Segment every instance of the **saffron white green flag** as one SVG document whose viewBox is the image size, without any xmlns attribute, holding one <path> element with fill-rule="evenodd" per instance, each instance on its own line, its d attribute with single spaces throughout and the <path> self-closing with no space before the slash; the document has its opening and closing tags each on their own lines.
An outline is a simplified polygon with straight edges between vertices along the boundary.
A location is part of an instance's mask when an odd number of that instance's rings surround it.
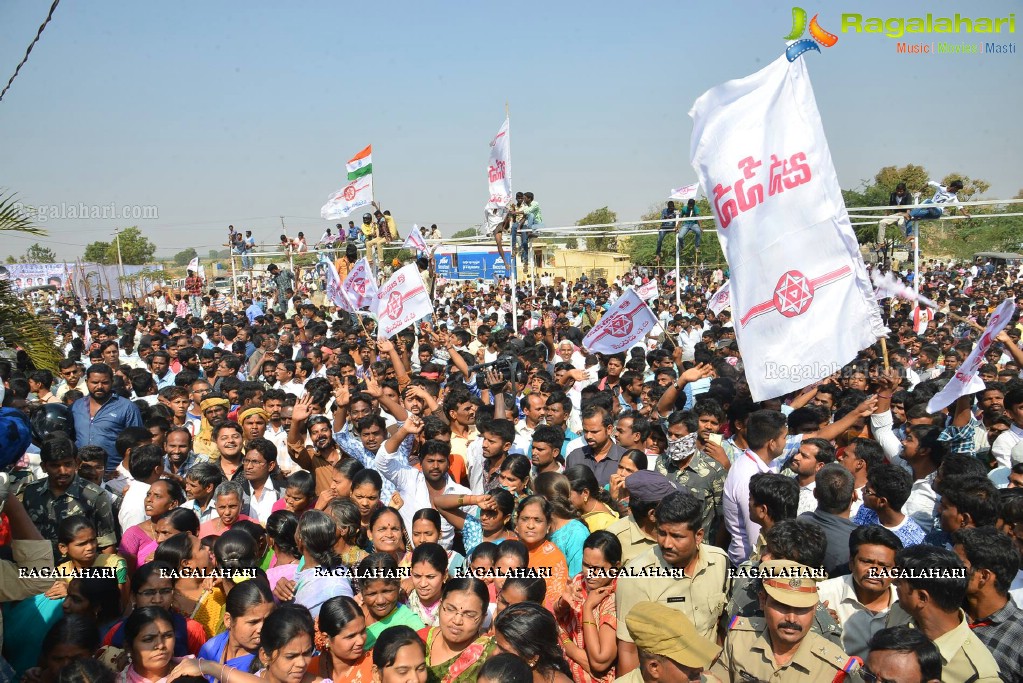
<svg viewBox="0 0 1023 683">
<path fill-rule="evenodd" d="M 348 180 L 354 180 L 372 174 L 372 147 L 370 144 L 347 162 L 346 167 Z"/>
<path fill-rule="evenodd" d="M 373 191 L 372 174 L 348 182 L 345 186 L 330 196 L 325 204 L 321 209 L 321 217 L 325 220 L 334 220 L 346 217 L 355 210 L 371 204 L 373 200 Z"/>
</svg>

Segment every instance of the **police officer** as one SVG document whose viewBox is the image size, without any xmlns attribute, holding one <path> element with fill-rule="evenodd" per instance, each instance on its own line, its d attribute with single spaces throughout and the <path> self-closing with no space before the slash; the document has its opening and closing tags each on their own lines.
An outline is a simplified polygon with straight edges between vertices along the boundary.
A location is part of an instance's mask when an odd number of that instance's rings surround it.
<svg viewBox="0 0 1023 683">
<path fill-rule="evenodd" d="M 822 565 L 827 541 L 819 527 L 809 522 L 791 519 L 778 522 L 764 534 L 765 544 L 762 552 L 764 560 L 792 560 L 807 566 L 818 567 Z M 737 617 L 764 617 L 759 595 L 760 589 L 759 582 L 752 578 L 763 564 L 759 561 L 742 564 L 734 581 L 732 595 L 726 608 L 727 624 Z M 815 616 L 810 630 L 822 635 L 841 648 L 843 629 L 830 611 L 834 606 L 821 603 L 816 606 Z"/>
<path fill-rule="evenodd" d="M 665 476 L 654 471 L 642 470 L 631 474 L 625 480 L 625 486 L 629 496 L 629 514 L 608 526 L 606 530 L 616 536 L 622 544 L 622 562 L 627 563 L 655 546 L 656 529 L 655 510 L 661 500 L 678 490 L 677 486 Z"/>
<path fill-rule="evenodd" d="M 810 630 L 818 602 L 817 583 L 818 571 L 789 560 L 769 560 L 760 566 L 760 600 L 764 614 L 763 618 L 735 617 L 729 625 L 722 655 L 710 671 L 725 681 L 778 681 L 782 683 L 854 680 L 858 680 L 859 659 L 849 656 L 838 646 Z"/>
<path fill-rule="evenodd" d="M 654 601 L 665 605 L 690 619 L 701 637 L 714 637 L 720 617 L 726 604 L 730 585 L 727 556 L 720 548 L 703 544 L 702 502 L 688 492 L 678 491 L 666 497 L 656 508 L 657 545 L 625 565 L 625 574 L 618 578 L 616 594 L 616 610 L 619 615 L 627 615 L 638 602 Z M 619 668 L 624 674 L 638 667 L 637 649 L 623 620 L 619 621 L 617 633 L 618 640 Z"/>
<path fill-rule="evenodd" d="M 722 649 L 712 641 L 699 635 L 692 621 L 666 605 L 649 601 L 637 603 L 625 618 L 629 632 L 638 650 L 640 664 L 638 668 L 616 679 L 616 683 L 649 683 L 680 680 L 690 681 L 715 682 L 720 680 L 703 672 L 717 657 Z"/>
</svg>

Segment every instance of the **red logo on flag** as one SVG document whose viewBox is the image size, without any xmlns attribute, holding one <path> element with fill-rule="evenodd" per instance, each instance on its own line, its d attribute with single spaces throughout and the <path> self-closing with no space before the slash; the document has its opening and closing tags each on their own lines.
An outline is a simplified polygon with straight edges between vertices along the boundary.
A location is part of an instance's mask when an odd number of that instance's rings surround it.
<svg viewBox="0 0 1023 683">
<path fill-rule="evenodd" d="M 346 201 L 350 202 L 354 200 L 356 196 L 357 192 L 354 183 L 344 188 L 343 192 L 343 196 Z"/>
<path fill-rule="evenodd" d="M 803 314 L 810 308 L 817 290 L 852 275 L 852 270 L 849 265 L 811 280 L 799 271 L 795 270 L 785 272 L 778 281 L 772 299 L 753 306 L 740 318 L 740 325 L 744 326 L 752 319 L 775 310 L 785 317 L 792 318 Z"/>
<path fill-rule="evenodd" d="M 390 293 L 384 314 L 387 317 L 391 319 L 397 319 L 401 314 L 403 310 L 403 299 L 400 291 L 395 290 Z"/>
</svg>

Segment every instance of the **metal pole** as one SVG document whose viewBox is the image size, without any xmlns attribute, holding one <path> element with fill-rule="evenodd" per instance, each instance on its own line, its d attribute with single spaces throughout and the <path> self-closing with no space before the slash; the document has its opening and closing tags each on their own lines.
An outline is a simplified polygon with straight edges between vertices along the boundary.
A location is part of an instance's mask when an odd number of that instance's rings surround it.
<svg viewBox="0 0 1023 683">
<path fill-rule="evenodd" d="M 675 257 L 676 267 L 675 275 L 676 303 L 681 310 L 681 290 L 680 254 L 679 241 L 676 233 Z"/>
<path fill-rule="evenodd" d="M 511 297 L 512 329 L 513 335 L 517 330 L 517 315 L 518 311 L 517 292 L 517 268 L 518 260 L 516 254 L 516 249 L 517 245 L 514 244 L 515 240 L 513 239 L 511 244 L 512 268 L 511 276 L 510 280 L 511 284 Z"/>
<path fill-rule="evenodd" d="M 233 247 L 230 251 L 230 258 L 232 277 L 232 282 L 233 296 L 237 302 L 237 283 Z"/>
</svg>

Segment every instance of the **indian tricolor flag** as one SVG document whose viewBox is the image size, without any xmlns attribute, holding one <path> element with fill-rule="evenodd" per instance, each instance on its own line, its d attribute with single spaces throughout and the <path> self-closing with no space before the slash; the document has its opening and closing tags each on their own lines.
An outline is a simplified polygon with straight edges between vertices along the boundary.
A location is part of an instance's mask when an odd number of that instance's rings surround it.
<svg viewBox="0 0 1023 683">
<path fill-rule="evenodd" d="M 349 181 L 357 179 L 372 173 L 372 145 L 365 148 L 347 162 L 346 166 L 347 170 L 347 177 Z"/>
</svg>

